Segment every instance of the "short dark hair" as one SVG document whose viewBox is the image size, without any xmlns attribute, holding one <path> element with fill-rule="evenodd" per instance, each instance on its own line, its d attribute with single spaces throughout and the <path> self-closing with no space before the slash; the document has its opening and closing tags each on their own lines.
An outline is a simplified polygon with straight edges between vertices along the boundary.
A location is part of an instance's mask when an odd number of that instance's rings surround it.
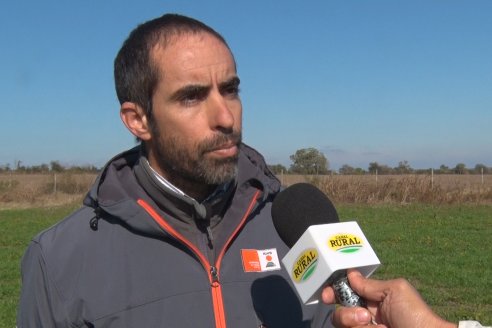
<svg viewBox="0 0 492 328">
<path fill-rule="evenodd" d="M 145 113 L 151 121 L 153 120 L 152 109 L 152 98 L 162 73 L 155 64 L 152 57 L 152 49 L 158 44 L 165 47 L 170 40 L 174 37 L 185 34 L 190 34 L 207 33 L 215 37 L 229 49 L 226 41 L 220 34 L 205 24 L 195 19 L 177 14 L 166 14 L 162 16 L 141 24 L 133 30 L 123 44 L 116 57 L 114 63 L 114 74 L 116 91 L 118 99 L 121 105 L 125 102 L 133 102 L 142 107 Z"/>
</svg>

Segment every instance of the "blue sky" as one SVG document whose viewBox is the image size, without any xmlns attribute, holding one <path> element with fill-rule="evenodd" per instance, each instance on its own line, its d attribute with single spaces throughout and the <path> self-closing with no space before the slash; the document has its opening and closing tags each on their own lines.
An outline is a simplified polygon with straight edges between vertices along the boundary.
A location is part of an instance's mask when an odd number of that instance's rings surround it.
<svg viewBox="0 0 492 328">
<path fill-rule="evenodd" d="M 113 87 L 113 59 L 125 38 L 137 24 L 167 12 L 181 13 L 203 21 L 224 35 L 235 55 L 241 80 L 244 141 L 263 153 L 268 163 L 290 165 L 289 156 L 299 148 L 314 147 L 323 152 L 334 170 L 344 164 L 367 169 L 369 163 L 376 161 L 393 167 L 405 159 L 415 168 L 436 168 L 443 164 L 453 167 L 458 163 L 465 163 L 469 168 L 479 163 L 492 167 L 492 0 L 423 0 L 403 1 L 392 0 L 246 1 L 99 1 L 11 0 L 2 2 L 0 13 L 0 108 L 2 115 L 0 134 L 0 166 L 20 159 L 27 166 L 58 160 L 63 164 L 90 164 L 101 166 L 114 155 L 134 145 L 134 139 L 119 120 L 119 107 Z"/>
</svg>

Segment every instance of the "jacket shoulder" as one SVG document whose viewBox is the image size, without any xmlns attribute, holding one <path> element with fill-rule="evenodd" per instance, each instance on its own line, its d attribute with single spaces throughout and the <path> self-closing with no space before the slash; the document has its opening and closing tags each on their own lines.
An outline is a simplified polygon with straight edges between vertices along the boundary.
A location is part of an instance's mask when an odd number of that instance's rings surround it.
<svg viewBox="0 0 492 328">
<path fill-rule="evenodd" d="M 32 240 L 32 242 L 39 244 L 42 249 L 51 245 L 58 243 L 60 238 L 64 239 L 68 237 L 73 243 L 73 238 L 80 234 L 80 232 L 90 227 L 90 220 L 96 216 L 94 209 L 86 206 L 83 206 L 58 222 L 52 226 L 38 233 Z"/>
</svg>

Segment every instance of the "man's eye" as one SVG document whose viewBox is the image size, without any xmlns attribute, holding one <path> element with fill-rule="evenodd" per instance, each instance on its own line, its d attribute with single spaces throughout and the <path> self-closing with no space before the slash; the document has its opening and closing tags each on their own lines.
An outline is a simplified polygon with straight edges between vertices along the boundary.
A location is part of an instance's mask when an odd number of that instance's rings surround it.
<svg viewBox="0 0 492 328">
<path fill-rule="evenodd" d="M 235 94 L 235 95 L 239 94 L 240 90 L 238 86 L 234 86 L 230 88 L 229 88 L 228 92 L 231 94 Z"/>
<path fill-rule="evenodd" d="M 207 94 L 206 90 L 194 90 L 192 91 L 182 95 L 183 96 L 179 99 L 183 106 L 191 106 L 196 104 L 205 98 Z"/>
<path fill-rule="evenodd" d="M 224 87 L 223 94 L 225 96 L 237 97 L 240 91 L 239 86 L 235 85 L 232 86 L 229 86 L 225 88 Z"/>
<path fill-rule="evenodd" d="M 185 97 L 184 96 L 181 100 L 181 103 L 186 106 L 187 106 L 191 105 L 195 103 L 200 99 L 195 95 L 189 95 Z"/>
<path fill-rule="evenodd" d="M 220 90 L 221 94 L 225 97 L 233 98 L 237 98 L 239 94 L 240 90 L 239 86 L 240 84 L 240 80 L 238 77 L 234 77 L 221 85 Z"/>
</svg>

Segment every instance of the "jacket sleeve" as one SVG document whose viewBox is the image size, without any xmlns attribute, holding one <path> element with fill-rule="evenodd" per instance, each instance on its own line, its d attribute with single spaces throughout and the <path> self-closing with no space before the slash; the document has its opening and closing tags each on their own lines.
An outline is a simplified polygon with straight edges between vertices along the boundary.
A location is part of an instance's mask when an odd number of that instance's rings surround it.
<svg viewBox="0 0 492 328">
<path fill-rule="evenodd" d="M 22 287 L 17 315 L 17 328 L 44 327 L 69 327 L 66 312 L 62 302 L 56 289 L 51 282 L 40 245 L 32 241 L 22 259 L 21 266 Z"/>
</svg>

